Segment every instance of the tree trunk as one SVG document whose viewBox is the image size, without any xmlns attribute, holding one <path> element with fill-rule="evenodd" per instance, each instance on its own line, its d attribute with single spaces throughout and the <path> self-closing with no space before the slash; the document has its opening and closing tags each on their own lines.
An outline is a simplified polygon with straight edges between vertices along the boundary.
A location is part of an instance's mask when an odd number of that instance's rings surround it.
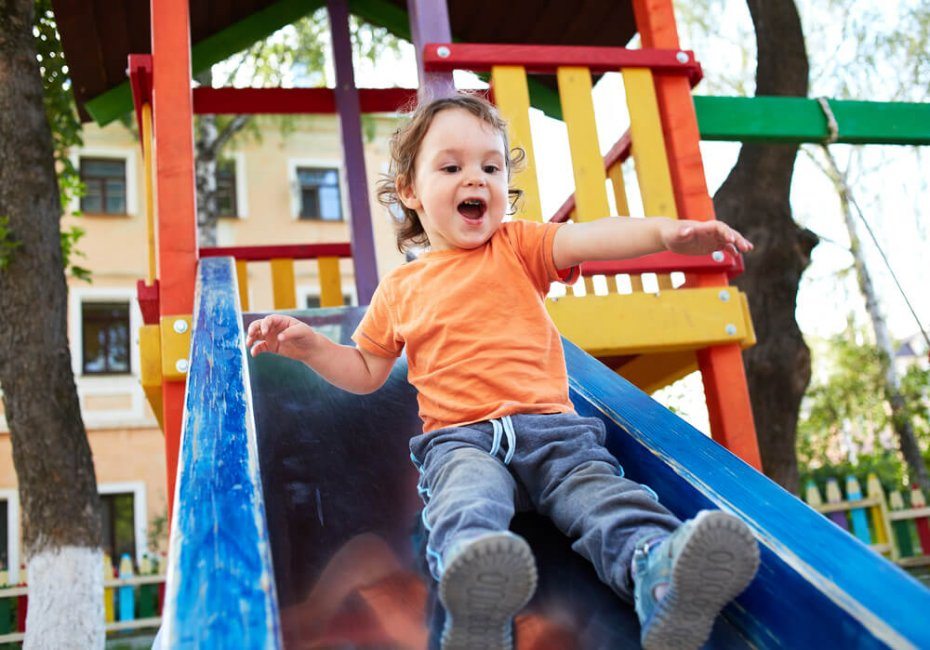
<svg viewBox="0 0 930 650">
<path fill-rule="evenodd" d="M 819 239 L 811 231 L 799 228 L 792 218 L 789 193 L 798 146 L 747 144 L 742 147 L 736 164 L 714 198 L 717 217 L 744 233 L 755 245 L 754 251 L 746 257 L 746 271 L 735 284 L 748 295 L 758 343 L 744 353 L 744 361 L 764 469 L 765 473 L 790 491 L 798 492 L 798 472 L 795 447 L 799 406 L 810 379 L 810 355 L 794 317 L 799 280 Z M 808 64 L 799 16 L 793 0 L 748 0 L 757 40 L 758 54 L 756 81 L 756 95 L 806 96 L 808 87 Z"/>
<path fill-rule="evenodd" d="M 23 512 L 23 535 L 30 591 L 25 648 L 104 647 L 102 567 L 100 509 L 91 454 L 82 419 L 72 371 L 67 334 L 67 288 L 63 267 L 59 222 L 61 213 L 51 134 L 44 111 L 42 85 L 33 38 L 34 0 L 9 0 L 0 14 L 0 214 L 9 220 L 10 240 L 16 247 L 0 272 L 0 379 Z"/>
<path fill-rule="evenodd" d="M 894 347 L 869 270 L 863 256 L 852 209 L 853 193 L 830 150 L 824 145 L 823 149 L 828 167 L 824 170 L 833 183 L 838 195 L 845 223 L 850 239 L 850 250 L 853 256 L 859 289 L 865 299 L 866 309 L 873 327 L 876 344 L 882 354 L 881 358 L 885 395 L 892 414 L 892 425 L 898 439 L 900 450 L 909 469 L 911 481 L 917 483 L 925 493 L 930 492 L 930 477 L 917 440 L 901 389 L 901 382 L 894 364 Z"/>
<path fill-rule="evenodd" d="M 218 242 L 217 237 L 218 209 L 217 200 L 217 184 L 216 180 L 218 163 L 222 149 L 234 135 L 244 128 L 251 116 L 245 115 L 238 115 L 220 129 L 215 115 L 205 114 L 197 117 L 197 136 L 195 142 L 195 177 L 199 247 L 216 247 Z M 196 80 L 203 86 L 208 87 L 212 86 L 212 70 L 208 68 L 196 76 Z"/>
</svg>

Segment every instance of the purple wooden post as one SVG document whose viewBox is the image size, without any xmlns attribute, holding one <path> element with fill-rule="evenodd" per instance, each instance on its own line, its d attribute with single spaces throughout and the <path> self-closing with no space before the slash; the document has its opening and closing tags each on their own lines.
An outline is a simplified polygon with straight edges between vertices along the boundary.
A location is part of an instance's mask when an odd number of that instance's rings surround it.
<svg viewBox="0 0 930 650">
<path fill-rule="evenodd" d="M 348 185 L 351 226 L 351 239 L 358 301 L 360 305 L 368 305 L 378 283 L 378 278 L 365 165 L 360 106 L 357 88 L 355 86 L 347 0 L 327 0 L 332 37 L 336 76 L 335 101 L 339 115 Z"/>
<path fill-rule="evenodd" d="M 418 95 L 420 103 L 430 100 L 454 95 L 456 91 L 451 72 L 424 72 L 423 61 L 424 45 L 428 43 L 451 43 L 452 39 L 446 0 L 407 0 L 408 11 L 413 41 L 416 53 L 420 85 Z"/>
</svg>

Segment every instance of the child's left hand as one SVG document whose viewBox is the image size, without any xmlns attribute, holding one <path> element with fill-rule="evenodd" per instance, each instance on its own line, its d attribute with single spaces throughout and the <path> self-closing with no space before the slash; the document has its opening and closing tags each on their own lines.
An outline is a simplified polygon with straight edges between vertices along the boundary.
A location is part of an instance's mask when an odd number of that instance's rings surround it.
<svg viewBox="0 0 930 650">
<path fill-rule="evenodd" d="M 746 253 L 753 249 L 753 244 L 743 237 L 738 231 L 717 220 L 702 221 L 678 220 L 673 222 L 662 234 L 663 243 L 668 250 L 676 253 L 692 255 L 710 254 L 715 251 L 724 250 L 733 253 Z"/>
</svg>

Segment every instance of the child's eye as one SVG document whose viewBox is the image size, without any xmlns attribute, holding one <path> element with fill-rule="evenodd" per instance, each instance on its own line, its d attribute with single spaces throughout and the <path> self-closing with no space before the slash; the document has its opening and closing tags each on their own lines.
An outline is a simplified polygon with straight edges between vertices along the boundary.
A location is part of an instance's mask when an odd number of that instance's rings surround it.
<svg viewBox="0 0 930 650">
<path fill-rule="evenodd" d="M 497 172 L 501 170 L 499 169 L 501 168 L 496 165 L 488 165 L 484 166 L 484 172 L 490 174 L 498 173 Z"/>
<path fill-rule="evenodd" d="M 460 167 L 456 165 L 446 165 L 442 167 L 441 166 L 441 170 L 448 173 L 455 173 L 459 171 Z"/>
</svg>

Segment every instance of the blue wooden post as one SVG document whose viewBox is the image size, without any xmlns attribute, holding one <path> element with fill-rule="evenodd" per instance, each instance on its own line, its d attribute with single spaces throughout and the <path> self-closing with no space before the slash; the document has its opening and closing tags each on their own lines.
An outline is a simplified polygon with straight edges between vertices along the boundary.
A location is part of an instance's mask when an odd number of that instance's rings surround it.
<svg viewBox="0 0 930 650">
<path fill-rule="evenodd" d="M 871 535 L 869 530 L 867 513 L 865 508 L 851 508 L 850 515 L 853 534 L 864 543 L 868 545 L 872 543 Z M 863 498 L 861 487 L 855 476 L 848 476 L 846 483 L 846 495 L 847 501 L 859 500 Z"/>
<path fill-rule="evenodd" d="M 423 47 L 428 43 L 450 43 L 452 39 L 446 0 L 407 0 L 407 4 L 413 42 L 415 47 L 420 85 L 418 94 L 421 103 L 438 98 L 451 96 L 456 93 L 452 73 L 425 72 L 423 64 Z"/>
<path fill-rule="evenodd" d="M 368 305 L 378 282 L 378 275 L 373 236 L 361 124 L 360 103 L 354 77 L 348 10 L 346 0 L 328 0 L 327 5 L 329 14 L 336 74 L 335 101 L 339 115 L 348 185 L 351 226 L 351 238 L 358 300 L 360 305 Z"/>
<path fill-rule="evenodd" d="M 118 619 L 121 621 L 130 621 L 135 619 L 135 595 L 133 586 L 128 585 L 119 587 L 118 592 Z M 119 579 L 122 580 L 132 578 L 134 574 L 133 569 L 132 560 L 128 554 L 123 554 L 120 561 L 119 570 Z"/>
</svg>

